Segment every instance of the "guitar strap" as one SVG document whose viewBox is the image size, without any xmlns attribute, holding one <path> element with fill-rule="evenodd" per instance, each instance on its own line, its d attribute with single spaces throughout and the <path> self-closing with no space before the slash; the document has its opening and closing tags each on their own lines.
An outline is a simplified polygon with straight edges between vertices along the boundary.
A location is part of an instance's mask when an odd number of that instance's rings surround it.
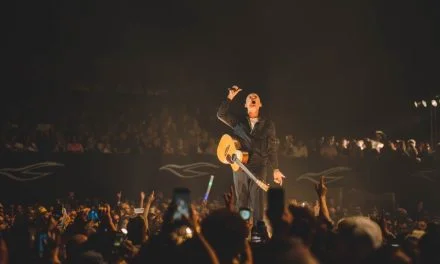
<svg viewBox="0 0 440 264">
<path fill-rule="evenodd" d="M 239 123 L 241 124 L 237 124 L 233 129 L 235 135 L 242 139 L 242 142 L 245 148 L 243 149 L 247 150 L 250 150 L 251 148 L 251 143 L 252 141 L 248 134 L 247 135 L 246 130 L 243 124 Z"/>
</svg>

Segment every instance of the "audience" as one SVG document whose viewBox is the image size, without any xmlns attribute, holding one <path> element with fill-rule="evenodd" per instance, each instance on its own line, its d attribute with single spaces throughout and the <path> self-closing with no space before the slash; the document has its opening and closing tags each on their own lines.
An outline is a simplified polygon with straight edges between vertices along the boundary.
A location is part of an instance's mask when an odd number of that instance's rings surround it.
<svg viewBox="0 0 440 264">
<path fill-rule="evenodd" d="M 141 154 L 153 151 L 159 151 L 167 155 L 189 155 L 195 153 L 215 154 L 217 140 L 219 136 L 218 131 L 213 131 L 212 126 L 217 120 L 207 119 L 200 108 L 187 107 L 179 100 L 173 101 L 172 97 L 147 97 L 142 99 L 120 96 L 112 99 L 111 95 L 101 96 L 89 93 L 74 95 L 68 93 L 59 95 L 51 106 L 52 111 L 38 111 L 39 100 L 28 99 L 29 107 L 18 111 L 5 108 L 9 111 L 15 111 L 12 119 L 0 119 L 2 130 L 0 134 L 0 151 L 19 152 L 35 152 L 48 153 L 53 152 L 121 154 Z M 331 162 L 342 162 L 358 160 L 364 158 L 368 160 L 393 157 L 405 158 L 418 162 L 439 160 L 440 143 L 432 146 L 428 143 L 414 140 L 390 139 L 381 131 L 377 131 L 371 138 L 351 139 L 347 138 L 323 137 L 319 140 L 313 139 L 298 139 L 288 134 L 281 146 L 281 154 L 294 159 L 322 158 Z M 69 103 L 68 97 L 73 96 L 84 104 Z M 165 106 L 172 104 L 172 108 Z"/>
<path fill-rule="evenodd" d="M 168 203 L 160 193 L 146 196 L 142 191 L 138 205 L 124 200 L 122 193 L 117 193 L 113 208 L 110 201 L 94 203 L 78 200 L 72 192 L 66 199 L 58 200 L 52 205 L 0 205 L 0 263 L 12 264 L 17 263 L 226 263 L 405 263 L 418 263 L 423 264 L 440 263 L 440 223 L 435 215 L 424 213 L 422 202 L 418 203 L 412 215 L 402 208 L 380 214 L 370 213 L 368 217 L 359 212 L 354 215 L 331 213 L 340 210 L 328 196 L 324 176 L 319 183 L 315 185 L 318 201 L 312 209 L 304 203 L 291 202 L 277 211 L 272 208 L 266 209 L 267 221 L 252 223 L 252 219 L 244 220 L 235 206 L 234 189 L 225 194 L 225 205 L 215 200 L 204 204 L 194 200 L 190 215 L 179 220 L 174 220 L 177 205 L 172 201 Z"/>
</svg>

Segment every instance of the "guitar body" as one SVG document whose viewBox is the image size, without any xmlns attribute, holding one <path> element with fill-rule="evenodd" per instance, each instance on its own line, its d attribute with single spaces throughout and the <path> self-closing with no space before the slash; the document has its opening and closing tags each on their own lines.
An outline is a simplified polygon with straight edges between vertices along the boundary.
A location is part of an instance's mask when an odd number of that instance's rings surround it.
<svg viewBox="0 0 440 264">
<path fill-rule="evenodd" d="M 260 180 L 255 177 L 252 173 L 244 164 L 247 164 L 249 159 L 249 153 L 244 151 L 239 150 L 241 147 L 239 141 L 236 140 L 229 135 L 225 133 L 221 138 L 217 148 L 217 156 L 220 162 L 225 164 L 229 164 L 234 171 L 242 170 L 263 190 L 267 192 L 269 188 L 269 185 Z"/>
<path fill-rule="evenodd" d="M 231 158 L 234 154 L 240 162 L 244 164 L 247 164 L 249 157 L 249 153 L 244 151 L 240 151 L 241 145 L 238 140 L 234 139 L 229 134 L 224 134 L 221 138 L 217 148 L 217 156 L 220 162 L 226 164 L 230 164 L 233 171 L 238 171 L 240 168 L 238 164 L 234 163 Z"/>
</svg>

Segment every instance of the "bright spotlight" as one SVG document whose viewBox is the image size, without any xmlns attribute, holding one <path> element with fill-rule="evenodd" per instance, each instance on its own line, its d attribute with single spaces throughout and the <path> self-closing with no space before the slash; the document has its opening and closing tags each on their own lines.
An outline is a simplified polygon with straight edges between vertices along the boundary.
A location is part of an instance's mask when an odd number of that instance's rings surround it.
<svg viewBox="0 0 440 264">
<path fill-rule="evenodd" d="M 437 107 L 438 105 L 438 104 L 436 100 L 432 100 L 431 103 L 433 107 Z"/>
<path fill-rule="evenodd" d="M 414 105 L 417 109 L 419 105 L 420 104 L 416 101 L 414 101 Z"/>
<path fill-rule="evenodd" d="M 427 102 L 424 100 L 422 100 L 422 105 L 425 107 L 427 107 Z"/>
</svg>

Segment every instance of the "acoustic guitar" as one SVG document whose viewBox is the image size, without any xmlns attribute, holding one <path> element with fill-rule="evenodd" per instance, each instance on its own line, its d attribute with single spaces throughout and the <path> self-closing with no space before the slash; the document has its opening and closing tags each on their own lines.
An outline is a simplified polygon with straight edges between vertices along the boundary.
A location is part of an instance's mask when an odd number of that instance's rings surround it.
<svg viewBox="0 0 440 264">
<path fill-rule="evenodd" d="M 253 174 L 245 165 L 249 159 L 249 153 L 241 150 L 241 145 L 239 141 L 233 138 L 229 134 L 224 134 L 221 138 L 217 148 L 217 156 L 220 162 L 230 165 L 233 171 L 243 170 L 259 187 L 265 191 L 269 190 L 269 185 L 260 180 L 256 178 Z"/>
</svg>

